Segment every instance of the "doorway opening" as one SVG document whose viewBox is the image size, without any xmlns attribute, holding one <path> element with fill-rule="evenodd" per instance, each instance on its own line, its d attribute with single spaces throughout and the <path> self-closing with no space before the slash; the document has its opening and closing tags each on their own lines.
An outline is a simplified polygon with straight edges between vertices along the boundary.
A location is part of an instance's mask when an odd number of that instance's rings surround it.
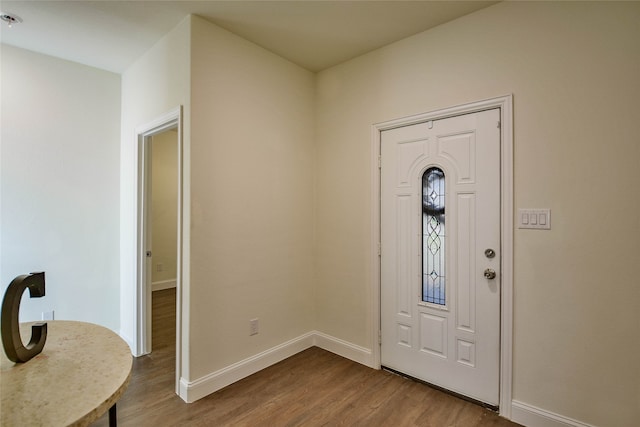
<svg viewBox="0 0 640 427">
<path fill-rule="evenodd" d="M 178 139 L 177 126 L 149 137 L 147 151 L 150 179 L 147 184 L 145 197 L 149 200 L 146 225 L 147 237 L 146 268 L 148 269 L 146 286 L 151 288 L 152 297 L 148 303 L 149 310 L 147 314 L 151 327 L 151 333 L 147 335 L 147 350 L 159 359 L 169 362 L 175 357 L 175 309 L 177 278 L 177 241 L 178 229 L 177 225 L 178 203 Z"/>
<path fill-rule="evenodd" d="M 152 339 L 155 329 L 163 338 L 162 348 L 166 348 L 167 334 L 171 341 L 175 330 L 175 392 L 179 395 L 179 380 L 181 375 L 182 250 L 182 108 L 178 107 L 148 124 L 137 129 L 138 137 L 137 244 L 136 317 L 136 342 L 139 355 L 145 355 L 154 351 Z M 160 310 L 159 301 L 166 305 L 168 300 L 171 307 L 162 309 L 162 313 L 169 313 L 170 318 L 159 322 L 153 310 Z M 169 329 L 163 331 L 157 328 Z"/>
</svg>

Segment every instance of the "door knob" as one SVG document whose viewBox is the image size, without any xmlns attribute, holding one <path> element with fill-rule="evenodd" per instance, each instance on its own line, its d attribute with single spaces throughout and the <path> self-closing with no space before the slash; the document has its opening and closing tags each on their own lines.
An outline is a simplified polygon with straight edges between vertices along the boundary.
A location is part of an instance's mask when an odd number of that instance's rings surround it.
<svg viewBox="0 0 640 427">
<path fill-rule="evenodd" d="M 490 280 L 495 279 L 496 275 L 496 272 L 492 269 L 488 268 L 484 270 L 484 277 Z"/>
</svg>

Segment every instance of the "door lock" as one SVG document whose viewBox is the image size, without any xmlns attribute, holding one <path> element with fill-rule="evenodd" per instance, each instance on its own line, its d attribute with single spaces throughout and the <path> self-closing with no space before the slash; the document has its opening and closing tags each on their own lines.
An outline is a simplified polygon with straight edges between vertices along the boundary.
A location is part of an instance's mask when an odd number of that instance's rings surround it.
<svg viewBox="0 0 640 427">
<path fill-rule="evenodd" d="M 490 248 L 489 248 L 485 250 L 484 253 L 487 258 L 494 258 L 495 256 L 496 255 L 494 250 Z"/>
<path fill-rule="evenodd" d="M 490 280 L 495 279 L 496 275 L 496 274 L 495 270 L 488 268 L 484 270 L 484 277 Z"/>
</svg>

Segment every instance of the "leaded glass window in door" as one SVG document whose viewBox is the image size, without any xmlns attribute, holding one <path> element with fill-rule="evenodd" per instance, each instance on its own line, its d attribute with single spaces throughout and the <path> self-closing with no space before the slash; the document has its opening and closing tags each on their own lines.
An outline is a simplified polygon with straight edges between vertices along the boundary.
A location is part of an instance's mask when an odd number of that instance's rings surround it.
<svg viewBox="0 0 640 427">
<path fill-rule="evenodd" d="M 442 169 L 433 167 L 426 170 L 422 178 L 422 275 L 423 279 L 422 286 L 422 301 L 440 305 L 446 305 L 445 258 L 445 175 Z"/>
</svg>

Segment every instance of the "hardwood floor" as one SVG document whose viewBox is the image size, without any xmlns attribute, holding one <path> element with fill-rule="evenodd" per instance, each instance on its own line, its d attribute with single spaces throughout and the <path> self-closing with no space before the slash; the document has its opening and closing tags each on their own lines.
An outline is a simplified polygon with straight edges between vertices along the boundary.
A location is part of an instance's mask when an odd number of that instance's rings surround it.
<svg viewBox="0 0 640 427">
<path fill-rule="evenodd" d="M 117 405 L 118 421 L 120 426 L 318 426 L 346 426 L 503 427 L 518 426 L 489 410 L 408 379 L 383 371 L 377 371 L 315 347 L 302 352 L 191 404 L 184 403 L 174 392 L 175 338 L 175 290 L 155 291 L 153 297 L 153 351 L 150 355 L 135 359 L 130 386 Z M 108 426 L 106 415 L 93 424 L 94 427 Z"/>
</svg>

